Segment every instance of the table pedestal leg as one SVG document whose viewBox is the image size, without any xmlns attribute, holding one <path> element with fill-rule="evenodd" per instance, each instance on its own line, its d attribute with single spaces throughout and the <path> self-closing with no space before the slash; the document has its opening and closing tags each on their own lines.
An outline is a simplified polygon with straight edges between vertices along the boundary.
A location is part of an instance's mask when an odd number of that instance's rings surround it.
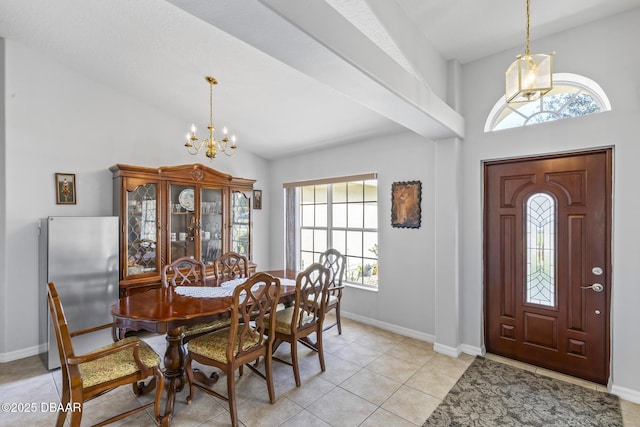
<svg viewBox="0 0 640 427">
<path fill-rule="evenodd" d="M 167 389 L 167 400 L 164 414 L 161 421 L 162 427 L 168 427 L 172 419 L 176 393 L 182 390 L 185 383 L 184 361 L 186 353 L 183 343 L 183 326 L 169 331 L 166 336 L 167 348 L 164 356 L 165 376 L 165 386 Z"/>
</svg>

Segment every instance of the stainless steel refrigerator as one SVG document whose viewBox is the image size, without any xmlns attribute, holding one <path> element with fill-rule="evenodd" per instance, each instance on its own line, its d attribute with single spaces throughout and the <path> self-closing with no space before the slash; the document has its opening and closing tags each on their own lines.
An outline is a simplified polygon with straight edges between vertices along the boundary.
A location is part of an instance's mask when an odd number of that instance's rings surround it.
<svg viewBox="0 0 640 427">
<path fill-rule="evenodd" d="M 75 352 L 79 354 L 93 350 L 113 342 L 110 327 L 98 328 L 112 323 L 110 312 L 111 305 L 117 302 L 119 293 L 119 248 L 118 217 L 49 217 L 41 220 L 40 229 L 39 270 L 39 282 L 41 298 L 40 341 L 46 343 L 47 351 L 42 354 L 45 365 L 51 370 L 60 366 L 57 344 L 47 303 L 47 282 L 53 282 L 56 286 L 71 332 L 96 328 L 94 332 L 72 338 Z"/>
</svg>

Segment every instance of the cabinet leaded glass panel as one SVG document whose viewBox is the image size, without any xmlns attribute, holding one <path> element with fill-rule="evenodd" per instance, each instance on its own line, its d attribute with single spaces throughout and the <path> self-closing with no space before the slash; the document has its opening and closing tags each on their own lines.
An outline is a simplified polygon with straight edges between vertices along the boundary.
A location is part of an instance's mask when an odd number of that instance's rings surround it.
<svg viewBox="0 0 640 427">
<path fill-rule="evenodd" d="M 231 226 L 231 251 L 246 256 L 251 253 L 250 248 L 250 197 L 243 192 L 234 190 L 232 193 L 231 202 L 231 218 L 232 222 Z"/>
<path fill-rule="evenodd" d="M 132 191 L 127 191 L 127 221 L 126 225 L 127 229 L 127 275 L 157 271 L 157 228 L 156 224 L 157 216 L 157 185 L 152 183 L 143 185 L 139 185 Z"/>
<path fill-rule="evenodd" d="M 550 195 L 543 193 L 538 193 L 531 196 L 526 203 L 526 264 L 527 269 L 526 284 L 526 303 L 537 304 L 548 306 L 555 306 L 556 294 L 555 269 L 555 259 L 556 255 L 555 234 L 556 221 L 555 214 L 555 201 Z"/>
</svg>

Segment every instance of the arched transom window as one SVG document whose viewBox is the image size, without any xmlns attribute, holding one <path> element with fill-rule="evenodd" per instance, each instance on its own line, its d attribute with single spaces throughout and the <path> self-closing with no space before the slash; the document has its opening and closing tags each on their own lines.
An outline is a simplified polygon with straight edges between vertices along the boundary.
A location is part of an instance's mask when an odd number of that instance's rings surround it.
<svg viewBox="0 0 640 427">
<path fill-rule="evenodd" d="M 563 119 L 577 117 L 611 110 L 611 105 L 606 95 L 599 85 L 592 80 L 580 75 L 565 73 L 557 73 L 553 75 L 554 87 L 550 92 L 533 102 L 525 103 L 508 104 L 502 96 L 495 105 L 488 117 L 485 126 L 485 132 L 494 131 Z"/>
</svg>

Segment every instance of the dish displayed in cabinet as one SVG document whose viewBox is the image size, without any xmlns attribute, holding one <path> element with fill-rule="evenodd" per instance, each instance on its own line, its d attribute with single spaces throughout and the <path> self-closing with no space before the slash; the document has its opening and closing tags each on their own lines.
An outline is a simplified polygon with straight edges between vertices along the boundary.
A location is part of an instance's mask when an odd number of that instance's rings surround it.
<svg viewBox="0 0 640 427">
<path fill-rule="evenodd" d="M 190 188 L 189 189 L 185 189 L 181 191 L 178 197 L 178 201 L 183 208 L 188 211 L 193 211 L 195 203 L 194 190 Z"/>
</svg>

